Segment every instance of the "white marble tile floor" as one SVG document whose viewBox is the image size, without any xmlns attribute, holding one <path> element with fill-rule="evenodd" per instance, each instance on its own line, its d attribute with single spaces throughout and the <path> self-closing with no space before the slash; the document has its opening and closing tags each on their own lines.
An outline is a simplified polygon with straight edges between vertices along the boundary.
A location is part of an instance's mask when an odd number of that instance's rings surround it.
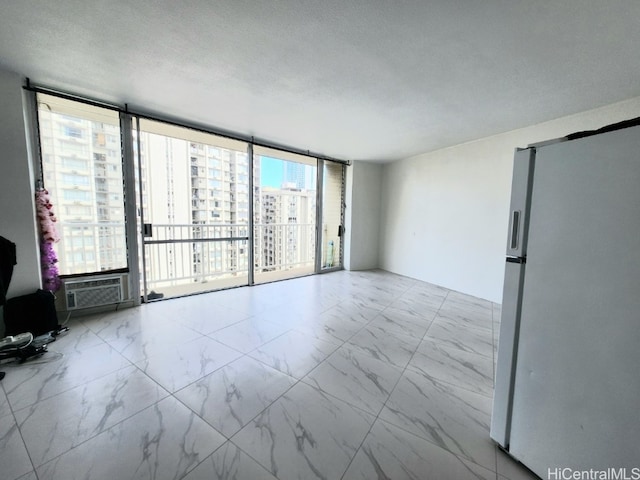
<svg viewBox="0 0 640 480">
<path fill-rule="evenodd" d="M 1 364 L 6 376 L 0 383 L 0 476 L 3 480 L 146 479 L 226 480 L 357 479 L 519 480 L 536 478 L 496 448 L 489 435 L 500 305 L 380 270 L 359 272 L 342 271 L 152 303 L 136 308 L 71 319 L 69 333 L 50 345 L 47 355 L 22 365 Z"/>
</svg>

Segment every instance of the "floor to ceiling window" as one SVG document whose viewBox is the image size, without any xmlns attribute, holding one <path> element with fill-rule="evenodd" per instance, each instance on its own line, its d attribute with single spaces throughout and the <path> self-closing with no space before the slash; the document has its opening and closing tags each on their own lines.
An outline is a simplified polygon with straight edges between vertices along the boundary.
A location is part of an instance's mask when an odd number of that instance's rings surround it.
<svg viewBox="0 0 640 480">
<path fill-rule="evenodd" d="M 286 278 L 310 274 L 315 271 L 316 243 L 316 184 L 317 160 L 314 158 L 256 146 L 254 150 L 254 172 L 259 181 L 258 188 L 254 188 L 254 242 L 255 284 Z"/>
<path fill-rule="evenodd" d="M 114 272 L 125 276 L 117 297 L 124 300 L 127 278 L 130 292 L 137 293 L 139 283 L 143 300 L 147 301 L 237 286 L 256 284 L 342 268 L 344 164 L 254 144 L 136 115 L 100 104 L 73 100 L 47 92 L 37 94 L 39 134 L 43 182 L 50 194 L 58 219 L 61 241 L 57 246 L 60 272 L 64 278 Z M 82 284 L 83 289 L 105 286 Z"/>
<path fill-rule="evenodd" d="M 56 245 L 60 275 L 90 274 L 127 268 L 127 246 L 125 228 L 121 135 L 118 112 L 50 95 L 39 94 L 37 98 L 43 182 L 49 192 L 60 240 Z"/>
</svg>

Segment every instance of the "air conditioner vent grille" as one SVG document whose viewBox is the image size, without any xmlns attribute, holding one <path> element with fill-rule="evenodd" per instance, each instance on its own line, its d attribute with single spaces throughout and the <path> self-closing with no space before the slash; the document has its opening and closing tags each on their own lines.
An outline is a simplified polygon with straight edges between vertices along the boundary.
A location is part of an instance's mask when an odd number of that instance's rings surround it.
<svg viewBox="0 0 640 480">
<path fill-rule="evenodd" d="M 97 279 L 73 281 L 65 283 L 67 309 L 69 310 L 121 303 L 122 299 L 122 276 L 113 277 Z"/>
</svg>

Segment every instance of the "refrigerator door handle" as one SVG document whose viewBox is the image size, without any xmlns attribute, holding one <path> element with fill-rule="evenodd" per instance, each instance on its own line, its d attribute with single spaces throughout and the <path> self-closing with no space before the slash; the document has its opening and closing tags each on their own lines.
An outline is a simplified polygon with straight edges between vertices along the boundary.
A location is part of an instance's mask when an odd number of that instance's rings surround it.
<svg viewBox="0 0 640 480">
<path fill-rule="evenodd" d="M 529 208 L 531 197 L 534 165 L 535 149 L 516 150 L 514 159 L 512 185 L 511 200 L 508 220 L 509 224 L 506 233 L 506 255 L 512 257 L 523 257 L 527 255 L 526 248 Z"/>
<path fill-rule="evenodd" d="M 512 227 L 511 232 L 510 249 L 518 249 L 520 218 L 521 211 L 515 209 L 512 213 Z"/>
</svg>

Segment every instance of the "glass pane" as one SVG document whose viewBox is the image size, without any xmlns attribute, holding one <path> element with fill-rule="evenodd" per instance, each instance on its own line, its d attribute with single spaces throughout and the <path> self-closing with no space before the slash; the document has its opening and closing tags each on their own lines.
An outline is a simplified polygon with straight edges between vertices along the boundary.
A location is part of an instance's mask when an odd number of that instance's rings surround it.
<svg viewBox="0 0 640 480">
<path fill-rule="evenodd" d="M 121 138 L 118 112 L 48 95 L 38 94 L 38 108 L 44 185 L 49 192 L 57 222 L 56 226 L 61 240 L 55 245 L 59 261 L 58 267 L 61 275 L 92 273 L 123 268 L 127 267 Z"/>
<path fill-rule="evenodd" d="M 335 162 L 325 161 L 323 169 L 322 216 L 321 236 L 322 240 L 322 256 L 321 267 L 323 270 L 342 266 L 342 252 L 341 233 L 343 210 L 343 178 L 344 165 Z"/>
<path fill-rule="evenodd" d="M 305 164 L 272 156 L 254 155 L 254 174 L 256 181 L 254 203 L 255 225 L 254 249 L 255 271 L 255 284 L 314 273 L 315 268 L 316 226 L 316 172 L 315 159 L 306 158 Z"/>
<path fill-rule="evenodd" d="M 189 129 L 141 119 L 139 132 L 134 132 L 135 144 L 140 138 L 140 154 L 139 169 L 143 222 L 152 226 L 143 239 L 147 297 L 152 300 L 248 284 L 248 253 L 249 193 L 247 145 Z"/>
</svg>

